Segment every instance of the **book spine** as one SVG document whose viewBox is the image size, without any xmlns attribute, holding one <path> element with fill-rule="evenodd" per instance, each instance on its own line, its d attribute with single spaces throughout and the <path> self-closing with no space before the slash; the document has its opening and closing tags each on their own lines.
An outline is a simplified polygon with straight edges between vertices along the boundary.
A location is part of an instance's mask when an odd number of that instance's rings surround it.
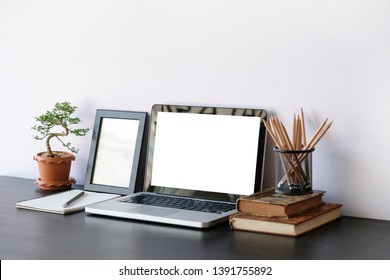
<svg viewBox="0 0 390 280">
<path fill-rule="evenodd" d="M 254 201 L 244 200 L 237 199 L 237 211 L 242 213 L 260 215 L 265 216 L 269 216 L 288 217 L 288 216 L 285 211 L 285 207 L 283 206 L 271 204 L 267 204 Z"/>
</svg>

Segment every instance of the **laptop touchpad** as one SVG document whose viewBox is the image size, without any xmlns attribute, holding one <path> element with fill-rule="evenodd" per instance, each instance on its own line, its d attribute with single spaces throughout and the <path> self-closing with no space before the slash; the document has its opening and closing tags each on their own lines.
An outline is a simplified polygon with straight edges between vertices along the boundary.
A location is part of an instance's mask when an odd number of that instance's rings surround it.
<svg viewBox="0 0 390 280">
<path fill-rule="evenodd" d="M 179 211 L 180 210 L 173 209 L 159 208 L 155 208 L 142 206 L 134 209 L 128 211 L 128 212 L 135 213 L 143 214 L 147 215 L 160 216 L 162 217 L 170 215 Z"/>
</svg>

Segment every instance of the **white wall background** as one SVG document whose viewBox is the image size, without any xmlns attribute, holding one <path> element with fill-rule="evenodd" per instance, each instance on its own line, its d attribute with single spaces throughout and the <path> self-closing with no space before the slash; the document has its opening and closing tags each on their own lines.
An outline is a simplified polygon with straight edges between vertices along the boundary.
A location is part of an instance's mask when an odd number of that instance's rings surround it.
<svg viewBox="0 0 390 280">
<path fill-rule="evenodd" d="M 170 103 L 265 108 L 274 113 L 289 127 L 293 117 L 301 108 L 305 110 L 308 134 L 312 133 L 325 118 L 335 121 L 330 130 L 317 146 L 314 156 L 314 183 L 317 188 L 327 190 L 326 200 L 343 204 L 342 212 L 346 215 L 390 220 L 390 183 L 389 160 L 390 156 L 389 101 L 387 97 L 390 91 L 390 1 L 362 0 L 307 1 L 215 0 L 74 0 L 60 1 L 0 0 L 0 144 L 4 158 L 0 164 L 0 174 L 30 178 L 37 178 L 37 167 L 31 157 L 44 148 L 43 143 L 32 139 L 34 118 L 49 109 L 58 101 L 70 101 L 79 107 L 78 114 L 84 121 L 82 125 L 92 128 L 96 108 L 136 111 L 148 111 L 153 103 Z M 90 143 L 91 132 L 88 137 L 71 139 L 80 151 L 71 173 L 79 183 L 83 183 Z"/>
</svg>

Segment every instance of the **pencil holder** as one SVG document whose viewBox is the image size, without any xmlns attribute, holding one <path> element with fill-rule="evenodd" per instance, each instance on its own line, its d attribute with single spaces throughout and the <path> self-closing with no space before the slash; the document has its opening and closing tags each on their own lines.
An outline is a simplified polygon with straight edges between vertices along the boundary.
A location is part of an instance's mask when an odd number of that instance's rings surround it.
<svg viewBox="0 0 390 280">
<path fill-rule="evenodd" d="M 295 195 L 300 195 L 312 193 L 312 154 L 315 149 L 303 150 L 282 150 L 274 147 L 276 170 L 275 169 L 276 187 L 275 192 L 280 194 Z"/>
</svg>

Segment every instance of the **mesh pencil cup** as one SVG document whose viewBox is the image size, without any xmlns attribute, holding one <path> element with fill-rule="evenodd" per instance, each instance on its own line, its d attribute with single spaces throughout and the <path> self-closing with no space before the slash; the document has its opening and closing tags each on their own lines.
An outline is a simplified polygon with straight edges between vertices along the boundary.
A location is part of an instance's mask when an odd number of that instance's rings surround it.
<svg viewBox="0 0 390 280">
<path fill-rule="evenodd" d="M 299 195 L 308 194 L 313 192 L 312 185 L 312 153 L 315 149 L 303 150 L 282 150 L 274 147 L 275 157 L 275 169 L 276 187 L 275 192 L 280 194 L 295 195 Z"/>
</svg>

